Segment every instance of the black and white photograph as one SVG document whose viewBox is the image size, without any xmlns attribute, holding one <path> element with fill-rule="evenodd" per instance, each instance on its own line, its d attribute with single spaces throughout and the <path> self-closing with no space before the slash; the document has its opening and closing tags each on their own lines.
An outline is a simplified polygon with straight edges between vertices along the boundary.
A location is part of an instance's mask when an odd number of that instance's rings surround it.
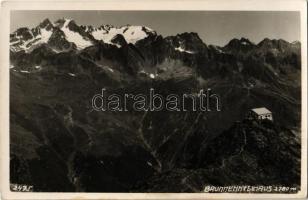
<svg viewBox="0 0 308 200">
<path fill-rule="evenodd" d="M 233 194 L 297 194 L 302 191 L 302 156 L 303 127 L 303 86 L 303 67 L 302 48 L 301 11 L 267 10 L 112 10 L 45 10 L 17 10 L 10 10 L 9 43 L 9 70 L 9 131 L 6 135 L 9 139 L 9 188 L 11 192 L 22 193 L 48 192 L 57 193 L 171 193 Z"/>
</svg>

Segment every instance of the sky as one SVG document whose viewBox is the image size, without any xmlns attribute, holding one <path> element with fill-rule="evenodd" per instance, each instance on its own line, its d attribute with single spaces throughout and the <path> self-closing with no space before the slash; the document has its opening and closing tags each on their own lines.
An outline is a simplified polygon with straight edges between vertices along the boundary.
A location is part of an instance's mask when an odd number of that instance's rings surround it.
<svg viewBox="0 0 308 200">
<path fill-rule="evenodd" d="M 259 42 L 265 38 L 274 39 L 283 39 L 287 41 L 292 42 L 296 40 L 300 41 L 300 13 L 293 11 L 36 11 L 11 11 L 11 21 L 10 31 L 12 32 L 21 27 L 26 27 L 33 28 L 46 18 L 53 22 L 61 18 L 65 18 L 74 19 L 78 25 L 88 25 L 99 26 L 103 24 L 110 24 L 115 26 L 128 25 L 141 25 L 146 26 L 154 30 L 159 34 L 164 36 L 174 35 L 185 32 L 196 32 L 205 43 L 222 46 L 226 45 L 231 39 L 244 37 L 255 43 Z"/>
</svg>

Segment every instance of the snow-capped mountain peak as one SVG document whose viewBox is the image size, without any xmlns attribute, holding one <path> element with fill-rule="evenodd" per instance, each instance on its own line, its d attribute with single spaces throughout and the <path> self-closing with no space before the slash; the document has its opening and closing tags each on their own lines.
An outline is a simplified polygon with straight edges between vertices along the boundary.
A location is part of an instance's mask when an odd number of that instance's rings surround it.
<svg viewBox="0 0 308 200">
<path fill-rule="evenodd" d="M 10 43 L 11 51 L 15 52 L 22 51 L 29 52 L 42 44 L 51 42 L 49 40 L 51 37 L 52 39 L 52 44 L 65 42 L 74 45 L 77 50 L 80 50 L 95 44 L 95 41 L 100 41 L 120 47 L 128 43 L 135 44 L 140 40 L 144 39 L 151 35 L 156 35 L 156 32 L 149 28 L 144 26 L 127 25 L 119 27 L 107 24 L 99 27 L 85 26 L 78 26 L 73 19 L 63 18 L 58 20 L 53 23 L 48 19 L 43 20 L 37 27 L 31 29 L 27 28 L 21 28 L 17 30 L 10 35 Z M 120 40 L 119 44 L 119 35 L 124 36 Z M 114 38 L 117 38 L 117 42 L 115 42 Z M 61 35 L 61 38 L 57 37 L 57 36 Z M 58 42 L 54 40 L 59 40 Z"/>
<path fill-rule="evenodd" d="M 115 27 L 111 25 L 103 25 L 99 27 L 94 29 L 89 28 L 85 30 L 90 33 L 97 40 L 101 40 L 106 43 L 113 44 L 112 40 L 115 36 L 119 34 L 123 36 L 127 43 L 136 44 L 136 42 L 145 38 L 152 34 L 156 34 L 156 32 L 149 28 L 148 27 L 140 26 L 127 25 L 119 27 Z"/>
<path fill-rule="evenodd" d="M 87 37 L 81 33 L 83 29 L 76 24 L 73 19 L 61 19 L 56 22 L 56 25 L 64 32 L 66 40 L 75 44 L 78 50 L 83 49 L 89 46 L 93 45 L 93 43 L 89 37 Z"/>
<path fill-rule="evenodd" d="M 26 52 L 30 51 L 36 47 L 44 43 L 47 43 L 53 32 L 53 25 L 47 21 L 44 20 L 40 25 L 35 28 L 31 29 L 25 28 L 19 29 L 12 34 L 10 36 L 10 49 L 15 52 L 23 50 Z"/>
</svg>

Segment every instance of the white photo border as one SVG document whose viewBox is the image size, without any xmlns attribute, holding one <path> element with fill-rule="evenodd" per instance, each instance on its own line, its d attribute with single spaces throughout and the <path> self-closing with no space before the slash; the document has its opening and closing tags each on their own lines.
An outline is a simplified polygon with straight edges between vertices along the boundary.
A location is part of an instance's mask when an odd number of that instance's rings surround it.
<svg viewBox="0 0 308 200">
<path fill-rule="evenodd" d="M 147 1 L 137 0 L 124 1 L 118 0 L 91 1 L 62 1 L 58 0 L 54 1 L 26 1 L 17 0 L 13 1 L 5 1 L 1 3 L 1 13 L 0 62 L 0 89 L 1 93 L 0 97 L 0 146 L 1 150 L 0 159 L 1 164 L 0 173 L 0 186 L 3 199 L 103 199 L 206 199 L 224 199 L 228 198 L 233 199 L 252 199 L 261 198 L 268 199 L 277 198 L 281 199 L 302 198 L 304 199 L 307 195 L 307 2 L 304 0 L 274 0 L 270 1 L 266 0 L 207 0 L 203 1 L 199 0 L 151 0 Z M 10 23 L 10 12 L 13 10 L 154 10 L 168 10 L 229 11 L 299 11 L 301 23 L 301 45 L 302 66 L 301 71 L 302 77 L 302 99 L 301 148 L 301 190 L 296 194 L 258 194 L 236 193 L 157 193 L 53 193 L 31 192 L 27 193 L 11 192 L 9 184 L 9 45 Z"/>
</svg>

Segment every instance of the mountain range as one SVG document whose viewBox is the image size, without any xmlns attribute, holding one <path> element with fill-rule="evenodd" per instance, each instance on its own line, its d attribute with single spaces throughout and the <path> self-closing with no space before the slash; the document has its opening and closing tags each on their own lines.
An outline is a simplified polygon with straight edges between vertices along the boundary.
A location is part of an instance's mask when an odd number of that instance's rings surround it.
<svg viewBox="0 0 308 200">
<path fill-rule="evenodd" d="M 200 192 L 206 184 L 222 185 L 251 184 L 274 185 L 285 184 L 297 187 L 299 183 L 299 167 L 301 108 L 301 42 L 290 43 L 282 39 L 265 39 L 256 44 L 245 38 L 233 39 L 223 47 L 207 44 L 194 32 L 180 33 L 174 36 L 163 37 L 149 27 L 129 25 L 118 27 L 103 25 L 99 27 L 77 25 L 74 20 L 60 19 L 52 23 L 47 18 L 35 28 L 20 28 L 10 34 L 10 127 L 11 183 L 33 185 L 35 191 L 135 192 L 151 191 L 156 192 Z M 102 87 L 113 93 L 147 93 L 150 87 L 162 95 L 192 93 L 209 88 L 221 97 L 222 112 L 133 112 L 94 112 L 91 106 L 91 100 L 94 95 L 101 92 Z M 246 122 L 245 117 L 250 108 L 267 107 L 273 114 L 274 122 Z M 243 146 L 244 134 L 248 134 L 249 145 Z M 271 159 L 276 163 L 269 163 Z"/>
</svg>

